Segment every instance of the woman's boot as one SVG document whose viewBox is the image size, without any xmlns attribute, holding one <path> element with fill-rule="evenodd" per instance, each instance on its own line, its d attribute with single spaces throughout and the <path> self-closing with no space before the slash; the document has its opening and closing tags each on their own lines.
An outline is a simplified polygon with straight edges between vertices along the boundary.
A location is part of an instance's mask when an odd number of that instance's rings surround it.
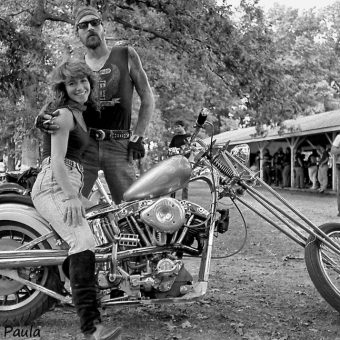
<svg viewBox="0 0 340 340">
<path fill-rule="evenodd" d="M 100 313 L 98 307 L 96 290 L 95 267 L 95 256 L 93 252 L 88 250 L 82 252 L 73 254 L 68 257 L 70 282 L 72 293 L 73 302 L 80 320 L 80 327 L 85 339 L 88 340 L 116 340 L 120 339 L 121 329 L 108 330 L 101 325 Z"/>
</svg>

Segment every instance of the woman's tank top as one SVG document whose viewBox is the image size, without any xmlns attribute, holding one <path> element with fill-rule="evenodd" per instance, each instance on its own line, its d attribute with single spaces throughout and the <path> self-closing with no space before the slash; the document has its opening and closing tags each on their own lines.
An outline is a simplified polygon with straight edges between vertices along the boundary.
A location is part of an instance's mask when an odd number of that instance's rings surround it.
<svg viewBox="0 0 340 340">
<path fill-rule="evenodd" d="M 70 131 L 69 135 L 68 144 L 67 150 L 65 158 L 66 158 L 81 164 L 82 159 L 82 155 L 86 148 L 89 142 L 89 135 L 80 125 L 77 121 L 74 115 L 75 110 L 83 112 L 85 107 L 77 103 L 73 102 L 69 102 L 60 108 L 67 108 L 71 111 L 74 118 L 75 125 L 74 129 Z M 42 158 L 44 159 L 51 156 L 51 135 L 47 133 L 44 133 L 43 140 L 43 147 Z"/>
</svg>

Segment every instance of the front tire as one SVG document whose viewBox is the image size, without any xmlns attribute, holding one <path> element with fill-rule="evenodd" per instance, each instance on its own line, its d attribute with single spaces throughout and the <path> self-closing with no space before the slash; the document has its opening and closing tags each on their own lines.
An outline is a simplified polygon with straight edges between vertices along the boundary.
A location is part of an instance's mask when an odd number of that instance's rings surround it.
<svg viewBox="0 0 340 340">
<path fill-rule="evenodd" d="M 340 255 L 337 254 L 320 240 L 315 238 L 314 236 L 309 236 L 305 249 L 305 260 L 307 269 L 311 279 L 320 294 L 333 308 L 340 312 Z M 340 223 L 328 223 L 318 227 L 336 243 L 340 246 Z"/>
<path fill-rule="evenodd" d="M 25 325 L 29 324 L 45 312 L 49 310 L 55 303 L 55 299 L 41 292 L 19 283 L 16 281 L 0 275 L 0 324 L 7 326 Z M 1 250 L 12 250 L 40 236 L 35 230 L 24 224 L 14 221 L 0 221 L 0 246 Z M 56 273 L 55 268 L 51 267 L 36 267 L 26 268 L 17 269 L 19 275 L 38 284 L 51 289 L 55 288 L 59 278 Z M 37 245 L 32 249 L 50 249 L 50 246 L 45 242 Z"/>
</svg>

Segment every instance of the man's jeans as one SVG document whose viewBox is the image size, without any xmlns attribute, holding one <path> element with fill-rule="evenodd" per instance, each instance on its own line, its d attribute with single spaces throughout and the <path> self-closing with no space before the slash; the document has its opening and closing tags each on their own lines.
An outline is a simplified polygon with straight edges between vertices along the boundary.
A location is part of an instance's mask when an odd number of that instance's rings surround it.
<svg viewBox="0 0 340 340">
<path fill-rule="evenodd" d="M 95 182 L 98 176 L 98 171 L 102 169 L 113 200 L 117 205 L 123 200 L 123 194 L 133 182 L 137 178 L 133 164 L 128 161 L 128 139 L 120 139 L 109 141 L 97 141 L 90 137 L 90 143 L 83 156 L 83 160 L 82 164 L 84 168 L 84 186 L 82 192 L 85 197 L 88 197 Z"/>
<path fill-rule="evenodd" d="M 286 165 L 285 165 L 282 172 L 282 178 L 283 182 L 282 183 L 283 187 L 290 187 L 290 175 L 291 169 L 290 164 Z"/>
<path fill-rule="evenodd" d="M 320 190 L 325 190 L 327 189 L 328 181 L 328 165 L 326 164 L 319 166 L 318 173 L 318 180 L 320 184 Z"/>
<path fill-rule="evenodd" d="M 301 167 L 294 167 L 295 175 L 295 187 L 300 188 L 304 188 L 304 175 L 303 168 Z"/>
</svg>

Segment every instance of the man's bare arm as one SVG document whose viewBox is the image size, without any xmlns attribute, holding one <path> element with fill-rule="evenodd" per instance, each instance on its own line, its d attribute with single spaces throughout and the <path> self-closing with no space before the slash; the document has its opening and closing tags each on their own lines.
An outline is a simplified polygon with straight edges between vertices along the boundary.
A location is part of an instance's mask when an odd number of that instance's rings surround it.
<svg viewBox="0 0 340 340">
<path fill-rule="evenodd" d="M 147 76 L 143 68 L 139 57 L 136 51 L 132 47 L 128 47 L 128 54 L 130 70 L 130 75 L 141 101 L 137 123 L 135 129 L 134 134 L 140 136 L 144 136 L 145 133 L 152 116 L 155 107 L 154 98 Z"/>
</svg>

